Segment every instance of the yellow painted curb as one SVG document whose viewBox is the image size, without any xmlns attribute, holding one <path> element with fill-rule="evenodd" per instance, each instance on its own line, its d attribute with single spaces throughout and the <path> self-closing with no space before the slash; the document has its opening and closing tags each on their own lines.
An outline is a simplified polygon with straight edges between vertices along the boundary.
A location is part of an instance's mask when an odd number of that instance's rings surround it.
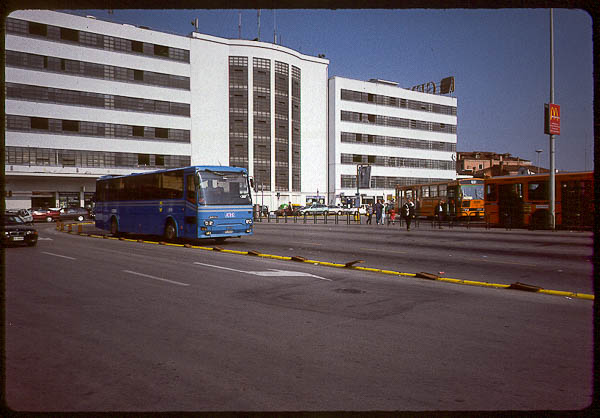
<svg viewBox="0 0 600 418">
<path fill-rule="evenodd" d="M 318 265 L 379 273 L 398 276 L 416 277 L 416 273 L 407 273 L 381 269 L 355 266 L 348 267 L 344 264 L 334 263 L 308 259 L 300 261 L 307 263 Z M 433 280 L 450 283 L 474 286 L 508 289 L 511 285 L 493 283 L 458 279 L 438 277 Z M 544 289 L 540 289 L 534 293 L 538 293 L 590 300 L 595 300 L 595 296 L 590 294 L 554 290 Z M 292 257 L 274 255 L 261 253 L 257 254 L 253 252 L 233 250 L 220 249 L 219 252 L 242 255 L 256 256 L 287 261 L 292 261 Z M 80 233 L 76 235 L 98 238 L 105 238 L 115 240 L 120 238 Z M 192 246 L 192 245 L 186 248 L 198 249 L 212 251 L 218 251 L 213 247 Z M 185 247 L 185 244 L 179 244 L 163 243 L 162 245 L 181 247 Z M 123 241 L 134 242 L 139 242 L 139 240 L 127 239 L 122 239 Z M 151 244 L 160 244 L 159 242 L 147 241 L 140 242 Z M 72 231 L 64 231 L 62 232 L 73 233 Z"/>
</svg>

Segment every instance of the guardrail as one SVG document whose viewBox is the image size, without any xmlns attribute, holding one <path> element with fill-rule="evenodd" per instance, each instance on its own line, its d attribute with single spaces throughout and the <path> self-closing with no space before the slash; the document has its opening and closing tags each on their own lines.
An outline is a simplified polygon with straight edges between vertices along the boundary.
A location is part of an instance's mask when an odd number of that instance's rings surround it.
<svg viewBox="0 0 600 418">
<path fill-rule="evenodd" d="M 337 224 L 342 223 L 349 224 L 369 224 L 367 221 L 367 215 L 359 215 L 350 213 L 342 214 L 326 214 L 280 215 L 271 213 L 267 215 L 258 216 L 255 212 L 254 222 L 279 223 L 300 223 L 305 224 L 309 223 L 316 224 L 325 224 L 332 223 Z M 432 219 L 424 219 L 417 216 L 411 221 L 411 227 L 417 228 L 421 227 L 421 224 L 428 225 L 432 228 L 444 228 L 465 227 L 468 229 L 472 227 L 483 227 L 487 229 L 491 228 L 489 219 L 476 217 L 452 218 L 446 218 L 440 221 L 436 218 Z M 401 217 L 397 215 L 393 221 L 390 216 L 386 216 L 383 220 L 383 224 L 389 227 L 405 227 L 405 220 Z M 374 214 L 370 223 L 372 224 L 376 223 Z"/>
<path fill-rule="evenodd" d="M 298 215 L 289 215 L 285 214 L 281 216 L 276 214 L 269 214 L 265 216 L 257 216 L 255 212 L 254 221 L 257 222 L 263 222 L 286 223 L 291 222 L 296 223 L 300 222 L 305 224 L 311 221 L 314 223 L 320 223 L 327 224 L 328 222 L 332 222 L 336 224 L 343 222 L 347 224 L 362 224 L 361 215 L 348 213 L 340 215 L 336 213 L 334 214 L 315 214 L 317 213 Z"/>
</svg>

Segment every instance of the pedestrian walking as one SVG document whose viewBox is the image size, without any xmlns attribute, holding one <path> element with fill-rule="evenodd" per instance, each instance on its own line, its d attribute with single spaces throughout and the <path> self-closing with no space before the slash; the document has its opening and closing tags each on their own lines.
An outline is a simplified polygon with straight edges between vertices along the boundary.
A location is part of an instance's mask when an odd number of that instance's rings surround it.
<svg viewBox="0 0 600 418">
<path fill-rule="evenodd" d="M 402 210 L 402 216 L 404 219 L 406 223 L 407 229 L 407 231 L 410 231 L 410 227 L 412 219 L 415 215 L 415 207 L 413 202 L 410 199 L 403 205 Z"/>
<path fill-rule="evenodd" d="M 385 220 L 387 216 L 388 206 L 386 202 L 383 206 L 382 211 L 382 215 L 381 224 L 384 225 L 385 225 Z"/>
<path fill-rule="evenodd" d="M 373 210 L 371 205 L 369 203 L 366 208 L 366 212 L 367 216 L 366 224 L 372 224 L 372 218 Z"/>
</svg>

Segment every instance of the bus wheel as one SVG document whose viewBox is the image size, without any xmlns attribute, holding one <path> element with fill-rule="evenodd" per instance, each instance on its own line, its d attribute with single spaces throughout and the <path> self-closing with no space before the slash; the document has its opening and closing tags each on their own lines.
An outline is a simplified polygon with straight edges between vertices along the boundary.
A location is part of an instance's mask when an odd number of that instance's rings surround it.
<svg viewBox="0 0 600 418">
<path fill-rule="evenodd" d="M 118 225 L 115 217 L 114 216 L 111 220 L 111 226 L 110 231 L 113 236 L 118 236 L 119 232 L 118 231 Z"/>
<path fill-rule="evenodd" d="M 172 220 L 169 220 L 166 225 L 165 228 L 164 233 L 164 237 L 166 241 L 171 241 L 175 239 L 176 237 L 176 229 L 174 224 Z"/>
</svg>

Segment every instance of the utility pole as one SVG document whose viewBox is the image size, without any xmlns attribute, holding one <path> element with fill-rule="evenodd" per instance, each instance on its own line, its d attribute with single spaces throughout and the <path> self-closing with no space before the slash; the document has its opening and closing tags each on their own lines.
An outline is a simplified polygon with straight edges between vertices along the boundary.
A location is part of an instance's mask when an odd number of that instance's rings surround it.
<svg viewBox="0 0 600 418">
<path fill-rule="evenodd" d="M 555 230 L 555 154 L 555 139 L 553 134 L 549 134 L 550 159 L 549 166 L 550 171 L 549 176 L 549 221 L 549 225 L 552 230 Z M 554 50 L 553 46 L 554 40 L 553 17 L 553 9 L 550 7 L 550 104 L 554 104 Z"/>
</svg>

